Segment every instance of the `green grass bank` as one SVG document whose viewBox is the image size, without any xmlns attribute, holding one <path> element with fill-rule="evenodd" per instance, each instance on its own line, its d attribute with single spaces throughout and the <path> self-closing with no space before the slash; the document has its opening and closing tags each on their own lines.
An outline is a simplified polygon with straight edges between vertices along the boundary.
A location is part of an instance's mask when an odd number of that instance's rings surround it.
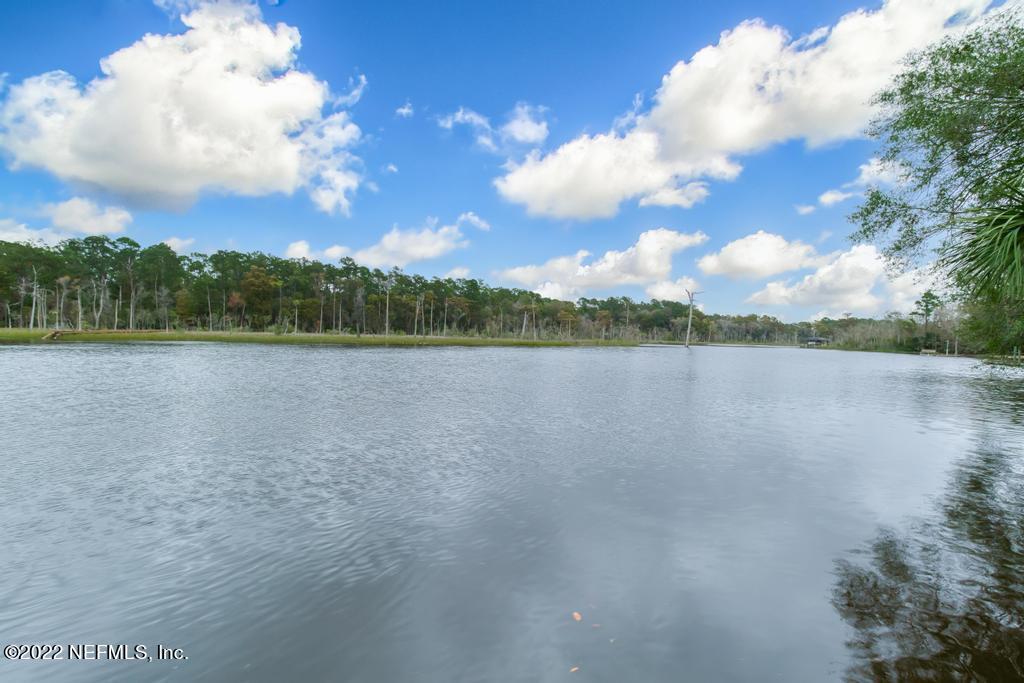
<svg viewBox="0 0 1024 683">
<path fill-rule="evenodd" d="M 303 333 L 295 334 L 277 334 L 269 332 L 147 331 L 102 330 L 92 331 L 61 331 L 54 335 L 52 330 L 8 328 L 0 330 L 0 343 L 15 344 L 54 344 L 84 342 L 124 343 L 143 342 L 204 342 L 308 345 L 376 346 L 398 346 L 531 347 L 630 346 L 637 346 L 636 342 L 620 340 L 535 340 L 508 338 L 415 336 L 397 335 L 353 335 L 332 333 L 320 334 Z"/>
</svg>

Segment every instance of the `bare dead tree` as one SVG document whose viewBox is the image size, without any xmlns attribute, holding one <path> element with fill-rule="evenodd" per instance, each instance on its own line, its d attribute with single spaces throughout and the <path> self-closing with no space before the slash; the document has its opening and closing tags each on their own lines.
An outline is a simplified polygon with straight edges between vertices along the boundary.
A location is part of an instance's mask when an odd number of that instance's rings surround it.
<svg viewBox="0 0 1024 683">
<path fill-rule="evenodd" d="M 703 292 L 696 291 L 692 292 L 687 289 L 686 292 L 689 302 L 689 307 L 687 328 L 685 346 L 689 349 L 692 323 L 692 316 L 695 296 Z"/>
</svg>

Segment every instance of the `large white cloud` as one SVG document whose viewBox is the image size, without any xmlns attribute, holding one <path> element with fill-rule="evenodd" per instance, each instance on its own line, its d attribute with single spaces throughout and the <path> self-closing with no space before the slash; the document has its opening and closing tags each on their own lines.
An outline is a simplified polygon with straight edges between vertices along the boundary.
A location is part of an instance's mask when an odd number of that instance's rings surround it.
<svg viewBox="0 0 1024 683">
<path fill-rule="evenodd" d="M 307 240 L 300 240 L 290 243 L 286 249 L 285 256 L 289 258 L 320 259 L 336 260 L 349 255 L 359 264 L 377 268 L 403 267 L 411 263 L 437 258 L 457 249 L 468 247 L 469 243 L 461 229 L 467 225 L 482 231 L 488 231 L 491 225 L 473 211 L 461 213 L 453 224 L 439 225 L 438 218 L 430 217 L 422 228 L 403 230 L 395 226 L 381 237 L 379 241 L 368 247 L 354 251 L 347 247 L 335 244 L 321 251 L 314 251 Z"/>
<path fill-rule="evenodd" d="M 760 278 L 798 269 L 818 266 L 824 262 L 814 247 L 797 240 L 791 242 L 779 235 L 760 230 L 755 233 L 729 243 L 718 252 L 705 255 L 698 262 L 698 266 L 704 274 L 717 275 L 725 275 L 731 278 Z"/>
<path fill-rule="evenodd" d="M 663 160 L 659 153 L 659 137 L 652 132 L 635 130 L 624 136 L 613 132 L 591 136 L 584 135 L 545 155 L 534 149 L 521 163 L 509 163 L 507 175 L 496 179 L 495 184 L 502 196 L 511 201 L 523 204 L 531 215 L 582 219 L 614 217 L 623 199 L 640 196 L 648 204 L 689 206 L 706 196 L 706 188 L 688 183 L 676 184 L 676 166 Z M 717 170 L 718 177 L 731 177 L 738 169 L 725 165 Z"/>
<path fill-rule="evenodd" d="M 298 30 L 284 24 L 266 25 L 255 5 L 239 2 L 203 4 L 181 18 L 188 30 L 178 35 L 149 35 L 101 60 L 102 75 L 81 86 L 69 73 L 54 70 L 12 85 L 0 108 L 0 145 L 10 156 L 13 168 L 28 166 L 43 168 L 65 180 L 100 188 L 137 202 L 185 207 L 203 190 L 252 196 L 306 189 L 321 210 L 348 214 L 353 193 L 361 182 L 359 161 L 349 150 L 360 138 L 360 131 L 344 110 L 325 114 L 325 106 L 335 100 L 327 84 L 295 66 L 300 37 Z M 354 92 L 337 100 L 354 102 L 365 83 L 361 76 Z"/>
<path fill-rule="evenodd" d="M 747 302 L 764 305 L 788 305 L 821 307 L 833 312 L 848 312 L 860 314 L 876 313 L 885 302 L 875 291 L 876 286 L 885 276 L 885 264 L 882 256 L 873 245 L 855 245 L 812 273 L 795 282 L 778 281 L 770 282 L 763 288 L 749 297 Z"/>
<path fill-rule="evenodd" d="M 542 264 L 513 267 L 497 273 L 501 279 L 524 286 L 552 298 L 572 299 L 594 290 L 602 290 L 625 285 L 647 285 L 668 279 L 672 268 L 672 257 L 677 252 L 706 242 L 708 238 L 703 232 L 683 233 L 665 228 L 657 228 L 642 233 L 633 245 L 622 251 L 610 250 L 598 259 L 584 263 L 591 255 L 587 250 L 581 250 L 572 255 L 553 258 Z"/>
<path fill-rule="evenodd" d="M 685 276 L 672 281 L 663 281 L 652 284 L 645 289 L 645 293 L 651 298 L 661 300 L 683 302 L 689 301 L 687 290 L 692 293 L 696 293 L 699 288 L 697 281 L 689 277 Z"/>
<path fill-rule="evenodd" d="M 544 155 L 535 152 L 520 163 L 511 163 L 505 175 L 495 180 L 496 188 L 506 199 L 524 205 L 531 214 L 584 219 L 612 216 L 624 200 L 664 196 L 699 178 L 733 179 L 741 170 L 735 156 L 753 153 L 785 140 L 804 139 L 811 147 L 860 135 L 872 114 L 871 98 L 890 80 L 907 54 L 980 17 L 992 0 L 889 0 L 877 11 L 858 10 L 843 16 L 836 24 L 795 40 L 780 26 L 770 26 L 759 20 L 747 21 L 722 34 L 717 44 L 700 49 L 689 61 L 679 61 L 662 80 L 649 112 L 637 113 L 637 107 L 608 133 L 581 136 Z"/>
<path fill-rule="evenodd" d="M 52 246 L 71 236 L 65 233 L 48 228 L 34 229 L 8 218 L 0 218 L 0 241 L 15 242 L 39 243 Z"/>
<path fill-rule="evenodd" d="M 747 302 L 763 305 L 782 305 L 811 306 L 821 309 L 816 317 L 839 317 L 847 313 L 859 315 L 876 315 L 886 310 L 906 314 L 915 309 L 915 303 L 926 290 L 931 289 L 943 294 L 940 279 L 932 263 L 910 271 L 894 275 L 888 272 L 883 255 L 872 245 L 857 245 L 844 252 L 832 255 L 831 259 L 813 273 L 793 282 L 779 281 L 771 282 L 748 298 Z"/>
<path fill-rule="evenodd" d="M 132 219 L 131 214 L 121 207 L 106 207 L 102 209 L 90 199 L 76 197 L 64 202 L 46 205 L 42 212 L 50 218 L 54 228 L 65 231 L 89 234 L 105 234 L 122 232 Z"/>
<path fill-rule="evenodd" d="M 431 218 L 423 229 L 400 230 L 396 225 L 375 244 L 353 253 L 353 257 L 358 263 L 373 267 L 387 268 L 393 266 L 403 267 L 410 263 L 437 258 L 456 249 L 468 247 L 469 243 L 461 231 L 462 220 L 450 225 L 437 226 L 437 219 Z"/>
<path fill-rule="evenodd" d="M 84 198 L 76 197 L 64 202 L 45 204 L 35 212 L 50 219 L 50 225 L 43 228 L 32 228 L 8 218 L 0 219 L 0 241 L 41 243 L 53 246 L 64 239 L 79 238 L 85 235 L 115 234 L 123 231 L 132 219 L 131 214 L 121 207 L 106 207 L 102 208 L 92 201 Z"/>
</svg>

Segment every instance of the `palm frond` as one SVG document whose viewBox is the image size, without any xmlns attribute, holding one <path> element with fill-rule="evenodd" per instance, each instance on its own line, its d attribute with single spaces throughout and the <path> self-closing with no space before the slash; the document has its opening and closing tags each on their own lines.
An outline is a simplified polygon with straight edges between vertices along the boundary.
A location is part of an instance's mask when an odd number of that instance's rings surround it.
<svg viewBox="0 0 1024 683">
<path fill-rule="evenodd" d="M 1012 204 L 973 210 L 962 222 L 962 228 L 957 239 L 944 249 L 940 264 L 954 276 L 959 284 L 972 294 L 992 296 L 1010 300 L 1024 300 L 1024 202 L 1016 195 Z"/>
</svg>

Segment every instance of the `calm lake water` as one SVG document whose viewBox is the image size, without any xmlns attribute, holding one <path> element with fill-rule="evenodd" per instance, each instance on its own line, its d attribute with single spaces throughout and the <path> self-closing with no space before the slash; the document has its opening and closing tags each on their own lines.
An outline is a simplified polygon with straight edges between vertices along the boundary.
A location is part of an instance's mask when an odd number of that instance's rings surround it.
<svg viewBox="0 0 1024 683">
<path fill-rule="evenodd" d="M 362 349 L 201 344 L 104 345 L 0 346 L 0 640 L 7 643 L 121 643 L 182 648 L 187 662 L 0 661 L 2 681 L 791 681 L 870 680 L 888 670 L 913 677 L 940 671 L 949 680 L 1016 680 L 1024 667 L 1024 378 L 970 360 L 787 349 L 708 348 L 538 349 Z"/>
</svg>

